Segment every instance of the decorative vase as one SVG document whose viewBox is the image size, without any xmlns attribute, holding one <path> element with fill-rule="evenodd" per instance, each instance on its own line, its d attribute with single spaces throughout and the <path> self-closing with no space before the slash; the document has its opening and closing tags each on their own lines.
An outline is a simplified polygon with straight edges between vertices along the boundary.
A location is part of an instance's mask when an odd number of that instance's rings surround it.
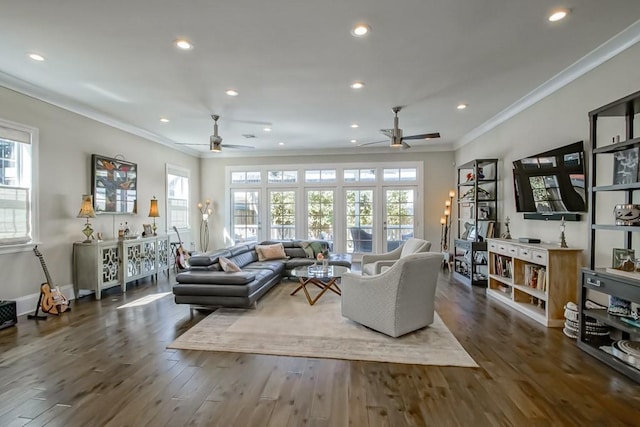
<svg viewBox="0 0 640 427">
<path fill-rule="evenodd" d="M 615 205 L 614 209 L 615 223 L 617 225 L 627 226 L 640 225 L 640 205 L 636 204 L 621 204 L 619 205 Z"/>
</svg>

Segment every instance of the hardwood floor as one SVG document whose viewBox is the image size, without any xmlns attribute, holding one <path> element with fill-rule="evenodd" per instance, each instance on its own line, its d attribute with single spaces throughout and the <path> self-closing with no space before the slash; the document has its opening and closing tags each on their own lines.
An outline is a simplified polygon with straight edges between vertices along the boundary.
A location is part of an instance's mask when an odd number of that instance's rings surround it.
<svg viewBox="0 0 640 427">
<path fill-rule="evenodd" d="M 98 302 L 91 297 L 73 303 L 71 312 L 41 322 L 21 317 L 17 326 L 0 331 L 0 426 L 179 426 L 183 425 L 204 426 L 386 426 L 533 426 L 640 425 L 640 386 L 582 352 L 558 329 L 547 329 L 513 311 L 485 298 L 483 290 L 451 282 L 446 274 L 440 277 L 436 307 L 445 323 L 481 368 L 439 367 L 211 352 L 168 350 L 164 347 L 206 315 L 197 313 L 191 320 L 188 307 L 174 304 L 169 286 L 173 279 L 162 276 L 158 283 L 147 281 L 131 286 L 125 296 L 111 291 Z M 161 297 L 144 305 L 120 307 L 146 297 Z"/>
</svg>

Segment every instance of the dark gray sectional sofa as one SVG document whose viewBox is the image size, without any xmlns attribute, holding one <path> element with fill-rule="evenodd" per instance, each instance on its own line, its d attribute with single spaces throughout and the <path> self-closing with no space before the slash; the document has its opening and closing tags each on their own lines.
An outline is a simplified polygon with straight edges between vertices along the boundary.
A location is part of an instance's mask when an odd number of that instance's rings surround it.
<svg viewBox="0 0 640 427">
<path fill-rule="evenodd" d="M 264 261 L 258 261 L 258 256 L 255 249 L 256 243 L 241 244 L 210 253 L 193 256 L 189 259 L 190 267 L 188 271 L 177 274 L 177 283 L 173 288 L 176 304 L 189 304 L 195 308 L 231 307 L 246 308 L 254 306 L 255 302 L 291 272 L 295 267 L 311 265 L 316 260 L 308 257 L 302 246 L 302 240 L 287 240 L 285 241 L 266 241 L 258 244 L 263 245 L 282 243 L 286 254 L 290 258 Z M 351 266 L 351 258 L 349 254 L 330 254 L 329 265 Z M 241 268 L 242 272 L 227 273 L 222 270 L 218 257 L 228 258 Z M 330 249 L 328 242 L 321 241 L 325 248 Z"/>
</svg>

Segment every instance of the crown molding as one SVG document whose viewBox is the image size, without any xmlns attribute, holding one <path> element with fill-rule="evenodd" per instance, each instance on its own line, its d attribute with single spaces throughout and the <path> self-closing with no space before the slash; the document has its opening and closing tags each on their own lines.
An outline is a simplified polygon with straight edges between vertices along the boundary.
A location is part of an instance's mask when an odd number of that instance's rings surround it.
<svg viewBox="0 0 640 427">
<path fill-rule="evenodd" d="M 539 101 L 548 96 L 602 64 L 608 60 L 636 44 L 640 41 L 640 19 L 634 23 L 550 79 L 479 126 L 467 133 L 454 144 L 454 148 L 457 150 L 498 126 Z"/>
<path fill-rule="evenodd" d="M 82 103 L 59 94 L 54 94 L 38 86 L 6 73 L 0 71 L 0 85 L 6 88 L 44 102 L 69 111 L 140 137 L 163 145 L 192 156 L 198 157 L 197 151 L 184 146 L 180 147 L 178 143 L 170 139 L 161 136 L 154 133 L 118 120 L 105 114 Z"/>
</svg>

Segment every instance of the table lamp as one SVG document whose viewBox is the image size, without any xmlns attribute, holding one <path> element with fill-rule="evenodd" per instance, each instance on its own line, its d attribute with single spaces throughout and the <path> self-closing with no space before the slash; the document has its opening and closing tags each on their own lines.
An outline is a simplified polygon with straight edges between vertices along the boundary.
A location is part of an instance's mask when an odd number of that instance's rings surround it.
<svg viewBox="0 0 640 427">
<path fill-rule="evenodd" d="M 149 214 L 148 216 L 153 218 L 153 225 L 152 227 L 154 236 L 157 235 L 156 230 L 157 229 L 156 225 L 155 218 L 160 217 L 159 213 L 157 200 L 155 196 L 151 199 L 150 203 L 150 207 Z"/>
<path fill-rule="evenodd" d="M 91 237 L 93 234 L 93 230 L 89 222 L 89 218 L 95 218 L 96 216 L 93 206 L 92 199 L 92 195 L 82 195 L 82 202 L 80 210 L 76 218 L 86 218 L 86 223 L 83 232 L 85 234 L 86 238 L 83 243 L 89 243 L 92 241 Z"/>
</svg>

